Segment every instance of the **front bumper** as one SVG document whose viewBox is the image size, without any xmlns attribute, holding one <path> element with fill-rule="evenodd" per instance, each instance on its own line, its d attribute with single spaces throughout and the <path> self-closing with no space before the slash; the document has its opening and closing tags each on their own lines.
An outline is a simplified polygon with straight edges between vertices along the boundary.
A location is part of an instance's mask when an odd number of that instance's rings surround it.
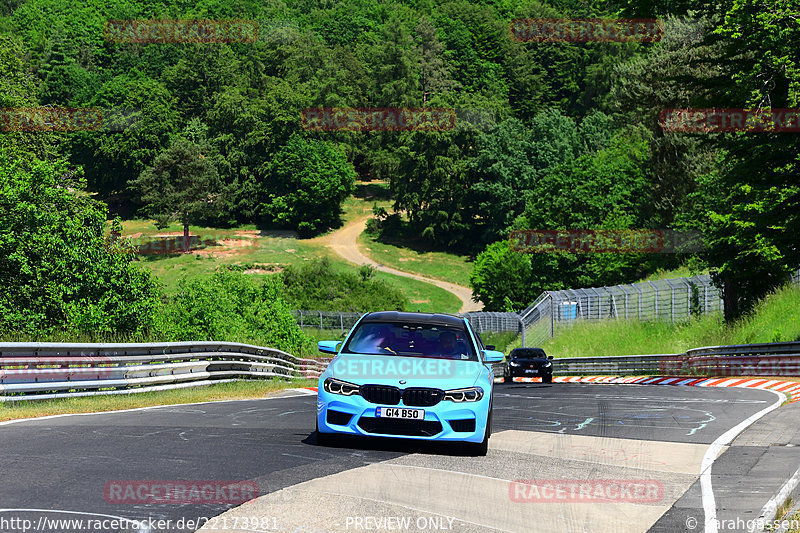
<svg viewBox="0 0 800 533">
<path fill-rule="evenodd" d="M 552 366 L 547 368 L 541 367 L 532 369 L 520 366 L 518 367 L 514 367 L 508 366 L 505 375 L 511 377 L 541 377 L 552 376 L 553 371 Z M 527 372 L 527 370 L 531 370 L 531 372 Z"/>
<path fill-rule="evenodd" d="M 320 388 L 318 392 L 317 407 L 317 425 L 320 432 L 364 436 L 389 437 L 422 440 L 482 442 L 485 434 L 491 395 L 486 393 L 481 400 L 476 402 L 463 402 L 441 401 L 433 406 L 423 407 L 409 406 L 408 408 L 425 410 L 425 416 L 423 421 L 382 418 L 376 418 L 376 408 L 387 405 L 369 402 L 359 395 L 345 396 L 326 392 Z M 407 407 L 401 403 L 390 407 Z"/>
</svg>

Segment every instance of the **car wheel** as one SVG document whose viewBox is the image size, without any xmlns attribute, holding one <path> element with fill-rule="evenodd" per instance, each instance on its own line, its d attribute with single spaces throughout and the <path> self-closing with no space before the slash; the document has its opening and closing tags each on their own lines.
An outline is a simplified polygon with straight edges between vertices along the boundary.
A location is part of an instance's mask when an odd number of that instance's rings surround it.
<svg viewBox="0 0 800 533">
<path fill-rule="evenodd" d="M 543 377 L 542 380 L 543 383 L 552 383 L 553 377 L 552 375 L 548 375 Z"/>
<path fill-rule="evenodd" d="M 479 443 L 468 443 L 468 450 L 471 456 L 486 456 L 488 451 L 488 442 L 491 434 L 492 418 L 492 409 L 490 404 L 490 408 L 483 441 Z"/>
<path fill-rule="evenodd" d="M 508 383 L 513 381 L 513 378 L 505 374 L 504 374 L 502 379 L 503 381 L 503 383 Z"/>
</svg>

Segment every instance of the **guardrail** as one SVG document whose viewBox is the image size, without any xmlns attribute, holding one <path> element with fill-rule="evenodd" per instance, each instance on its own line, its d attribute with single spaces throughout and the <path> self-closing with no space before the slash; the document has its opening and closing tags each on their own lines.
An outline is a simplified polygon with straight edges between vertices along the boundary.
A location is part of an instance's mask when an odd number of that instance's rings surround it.
<svg viewBox="0 0 800 533">
<path fill-rule="evenodd" d="M 197 386 L 249 378 L 265 378 L 318 377 L 330 360 L 303 359 L 276 349 L 237 343 L 197 342 L 179 342 L 175 343 L 124 344 L 4 343 L 0 343 L 0 401 L 8 401 L 111 394 L 123 394 Z M 554 375 L 604 374 L 626 375 L 651 374 L 714 376 L 800 376 L 800 342 L 773 343 L 706 347 L 689 350 L 685 353 L 608 357 L 563 358 L 554 360 Z M 496 376 L 503 375 L 503 362 L 491 365 Z"/>
<path fill-rule="evenodd" d="M 33 343 L 0 343 L 0 401 L 39 399 L 108 394 L 125 394 L 211 384 L 246 378 L 266 378 L 317 377 L 327 367 L 327 361 L 300 358 L 276 349 L 237 343 L 203 342 L 179 342 L 175 343 L 97 344 Z"/>
<path fill-rule="evenodd" d="M 704 347 L 688 350 L 686 353 L 611 357 L 597 357 L 563 358 L 554 360 L 554 374 L 561 375 L 586 374 L 611 374 L 624 375 L 651 374 L 717 376 L 800 376 L 800 342 L 771 343 Z"/>
</svg>

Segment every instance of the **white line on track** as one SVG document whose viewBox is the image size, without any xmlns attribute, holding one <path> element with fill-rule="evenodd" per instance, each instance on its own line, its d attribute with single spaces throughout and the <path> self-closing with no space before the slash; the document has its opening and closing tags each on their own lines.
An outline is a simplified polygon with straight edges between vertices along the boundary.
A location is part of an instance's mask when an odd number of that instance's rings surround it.
<svg viewBox="0 0 800 533">
<path fill-rule="evenodd" d="M 720 436 L 710 445 L 703 458 L 701 469 L 700 481 L 705 520 L 704 529 L 705 533 L 718 533 L 718 522 L 716 512 L 716 505 L 711 478 L 711 469 L 721 449 L 748 427 L 763 416 L 782 405 L 786 399 L 784 394 L 765 388 L 779 397 L 773 404 L 752 415 Z"/>
<path fill-rule="evenodd" d="M 147 410 L 152 409 L 198 405 L 232 402 L 238 402 L 292 398 L 308 396 L 304 393 L 299 394 L 285 395 L 278 395 L 258 398 L 223 400 L 217 400 L 200 402 L 168 404 L 134 408 L 117 410 L 91 412 L 83 413 L 68 413 L 10 420 L 0 422 L 0 426 L 32 421 L 38 421 L 65 417 L 74 416 L 85 416 L 123 413 Z M 294 389 L 285 389 L 289 391 Z"/>
<path fill-rule="evenodd" d="M 758 519 L 754 521 L 748 533 L 752 533 L 758 531 L 764 531 L 766 523 L 776 518 L 778 506 L 782 504 L 788 499 L 792 492 L 800 482 L 800 467 L 793 475 L 765 505 L 762 509 Z"/>
</svg>

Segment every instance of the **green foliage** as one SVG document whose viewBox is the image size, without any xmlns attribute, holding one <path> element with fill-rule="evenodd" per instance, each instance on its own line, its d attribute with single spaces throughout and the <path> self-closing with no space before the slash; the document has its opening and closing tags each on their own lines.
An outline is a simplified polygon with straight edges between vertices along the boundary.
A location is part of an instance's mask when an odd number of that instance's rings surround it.
<svg viewBox="0 0 800 533">
<path fill-rule="evenodd" d="M 363 268 L 359 274 L 337 271 L 327 258 L 323 258 L 299 267 L 290 266 L 281 274 L 285 290 L 285 297 L 292 307 L 297 309 L 364 312 L 386 310 L 405 310 L 406 299 L 399 290 L 383 281 L 373 279 L 373 271 Z"/>
<path fill-rule="evenodd" d="M 26 133 L 0 134 L 0 151 L 19 165 L 64 159 L 83 169 L 91 191 L 120 196 L 125 207 L 224 225 L 240 223 L 287 227 L 309 235 L 337 225 L 340 206 L 352 189 L 353 177 L 390 179 L 395 213 L 384 216 L 382 233 L 405 230 L 437 247 L 475 255 L 514 227 L 639 227 L 698 228 L 708 231 L 709 253 L 703 257 L 725 289 L 726 316 L 735 318 L 800 265 L 798 246 L 797 135 L 785 134 L 708 135 L 663 132 L 656 120 L 665 107 L 796 107 L 800 92 L 799 11 L 795 2 L 739 0 L 693 3 L 684 0 L 497 2 L 458 0 L 381 4 L 364 0 L 322 3 L 303 0 L 287 3 L 215 2 L 187 5 L 170 0 L 155 4 L 88 0 L 80 4 L 63 0 L 10 0 L 0 8 L 0 107 L 42 105 L 104 107 L 129 112 L 134 120 L 116 132 Z M 656 43 L 534 43 L 513 40 L 507 26 L 511 18 L 658 17 L 665 19 L 664 39 Z M 445 107 L 460 112 L 456 129 L 436 132 L 305 132 L 301 120 L 302 109 L 320 106 Z M 257 19 L 262 29 L 258 42 L 219 44 L 143 44 L 106 42 L 102 31 L 107 19 Z M 189 215 L 153 196 L 142 206 L 125 195 L 155 176 L 179 144 L 205 125 L 193 142 L 207 159 L 196 171 L 213 182 L 213 201 Z M 546 288 L 619 282 L 679 263 L 677 258 L 606 257 L 530 257 L 531 287 Z M 488 113 L 490 126 L 465 124 L 461 117 L 472 112 Z M 524 294 L 492 297 L 499 309 L 505 297 L 521 305 Z M 409 219 L 402 229 L 400 211 Z"/>
<path fill-rule="evenodd" d="M 83 193 L 81 177 L 62 163 L 34 162 L 28 171 L 0 153 L 0 332 L 22 332 L 32 335 L 46 335 L 59 329 L 84 334 L 133 334 L 150 327 L 158 304 L 158 289 L 152 277 L 131 263 L 134 254 L 128 247 L 104 238 L 106 209 Z"/>
<path fill-rule="evenodd" d="M 281 349 L 290 353 L 295 353 L 308 348 L 309 340 L 302 332 L 290 312 L 283 295 L 283 289 L 280 279 L 273 276 L 264 277 L 259 283 L 243 273 L 220 270 L 209 278 L 183 278 L 180 283 L 180 289 L 165 306 L 159 318 L 159 333 L 163 339 L 172 341 L 191 340 L 199 341 L 204 340 L 254 342 Z"/>
<path fill-rule="evenodd" d="M 531 262 L 529 257 L 511 250 L 509 241 L 499 241 L 489 245 L 485 250 L 477 255 L 470 280 L 474 296 L 483 301 L 487 311 L 505 311 L 509 305 L 521 309 L 525 307 L 538 296 L 537 288 L 530 285 L 532 275 Z"/>
<path fill-rule="evenodd" d="M 305 139 L 298 135 L 293 135 L 289 141 L 274 157 L 270 166 L 270 179 L 262 188 L 263 201 L 260 208 L 268 221 L 282 226 L 297 227 L 302 236 L 318 232 L 334 224 L 338 219 L 341 203 L 354 189 L 355 172 L 345 156 L 324 142 Z"/>
<path fill-rule="evenodd" d="M 800 140 L 797 135 L 785 133 L 741 133 L 721 136 L 713 141 L 717 153 L 723 156 L 718 183 L 713 183 L 709 192 L 719 192 L 710 203 L 707 259 L 717 284 L 722 288 L 726 320 L 733 320 L 748 312 L 758 300 L 788 280 L 790 273 L 800 267 L 800 252 L 796 237 L 800 231 L 800 184 L 797 179 L 800 169 Z M 722 51 L 720 61 L 732 67 L 723 74 L 717 71 L 710 78 L 709 104 L 735 102 L 742 107 L 795 108 L 800 104 L 800 50 L 790 43 L 800 38 L 800 7 L 794 2 L 775 4 L 759 0 L 723 0 L 715 10 L 725 14 L 709 39 L 719 39 Z"/>
<path fill-rule="evenodd" d="M 188 226 L 202 217 L 207 217 L 220 209 L 222 187 L 216 167 L 212 159 L 203 153 L 203 145 L 183 137 L 178 137 L 170 147 L 156 158 L 153 166 L 148 168 L 131 184 L 141 195 L 149 215 L 155 219 L 159 228 L 163 228 L 173 221 L 180 221 L 184 227 L 184 234 L 188 236 Z"/>
</svg>

